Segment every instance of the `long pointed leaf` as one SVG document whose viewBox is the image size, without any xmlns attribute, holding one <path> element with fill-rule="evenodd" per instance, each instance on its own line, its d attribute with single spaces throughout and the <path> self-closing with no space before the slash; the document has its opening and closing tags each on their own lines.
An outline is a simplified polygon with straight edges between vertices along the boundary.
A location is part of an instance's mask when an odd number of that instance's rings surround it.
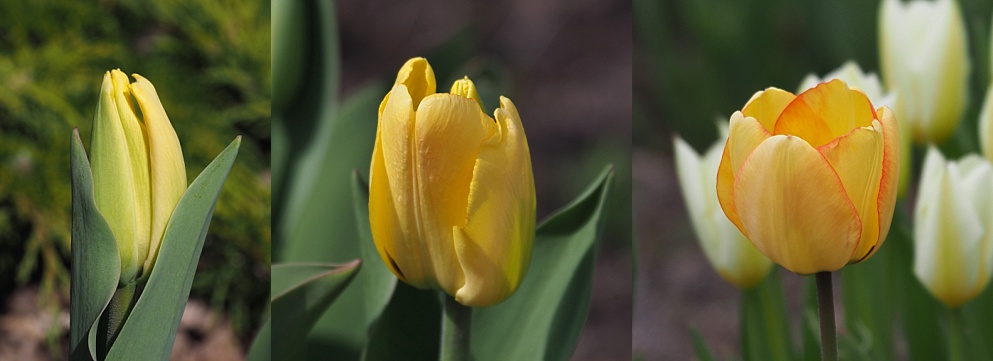
<svg viewBox="0 0 993 361">
<path fill-rule="evenodd" d="M 70 157 L 72 188 L 72 223 L 70 309 L 70 360 L 91 360 L 95 358 L 95 349 L 88 346 L 87 336 L 91 327 L 95 324 L 114 293 L 120 277 L 120 257 L 114 236 L 106 221 L 97 209 L 93 197 L 93 183 L 91 170 L 77 129 L 73 129 Z"/>
<path fill-rule="evenodd" d="M 473 359 L 477 361 L 496 360 L 566 360 L 571 357 L 585 322 L 591 295 L 595 260 L 602 227 L 603 213 L 613 178 L 613 166 L 608 166 L 582 196 L 539 226 L 536 232 L 531 264 L 527 275 L 515 294 L 505 301 L 492 307 L 474 309 L 471 346 Z"/>
<path fill-rule="evenodd" d="M 780 272 L 776 268 L 760 284 L 742 293 L 741 333 L 743 359 L 747 361 L 778 360 L 785 361 L 795 359 L 792 350 L 792 340 L 788 322 L 786 317 L 787 313 Z"/>
<path fill-rule="evenodd" d="M 132 360 L 138 355 L 152 359 L 168 360 L 182 315 L 186 305 L 200 255 L 217 199 L 238 152 L 241 140 L 239 136 L 215 158 L 192 183 L 180 200 L 169 221 L 154 268 L 140 296 L 108 354 L 107 360 Z"/>
</svg>

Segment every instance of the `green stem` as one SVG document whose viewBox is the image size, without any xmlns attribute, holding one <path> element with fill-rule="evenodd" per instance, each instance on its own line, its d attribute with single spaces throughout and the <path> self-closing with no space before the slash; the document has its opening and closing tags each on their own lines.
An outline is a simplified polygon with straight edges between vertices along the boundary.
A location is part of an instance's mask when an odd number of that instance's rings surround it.
<svg viewBox="0 0 993 361">
<path fill-rule="evenodd" d="M 962 313 L 960 309 L 956 308 L 949 311 L 949 328 L 948 332 L 949 342 L 949 356 L 948 360 L 953 361 L 957 361 L 966 360 L 964 327 L 964 323 L 962 319 Z"/>
<path fill-rule="evenodd" d="M 103 326 L 98 334 L 98 354 L 101 357 L 106 356 L 112 344 L 120 332 L 126 318 L 131 311 L 134 305 L 137 283 L 133 282 L 122 287 L 118 288 L 112 297 L 106 311 L 102 317 L 101 324 Z"/>
<path fill-rule="evenodd" d="M 458 303 L 452 296 L 442 293 L 443 305 L 442 330 L 441 350 L 440 361 L 465 361 L 469 360 L 469 350 L 472 308 Z"/>
<path fill-rule="evenodd" d="M 817 290 L 820 325 L 821 349 L 822 361 L 837 361 L 837 336 L 836 332 L 832 280 L 832 272 L 819 272 L 815 274 Z"/>
</svg>

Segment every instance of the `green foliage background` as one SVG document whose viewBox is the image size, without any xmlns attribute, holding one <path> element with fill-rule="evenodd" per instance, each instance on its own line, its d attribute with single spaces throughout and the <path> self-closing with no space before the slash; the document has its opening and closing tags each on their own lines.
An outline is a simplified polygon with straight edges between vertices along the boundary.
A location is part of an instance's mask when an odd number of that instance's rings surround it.
<svg viewBox="0 0 993 361">
<path fill-rule="evenodd" d="M 89 144 L 90 128 L 103 72 L 113 68 L 143 75 L 154 83 L 182 144 L 190 182 L 236 135 L 244 135 L 241 151 L 219 199 L 190 297 L 207 300 L 214 308 L 227 314 L 242 340 L 248 340 L 257 326 L 269 294 L 270 234 L 271 205 L 269 166 L 271 77 L 269 1 L 230 0 L 208 1 L 181 0 L 59 1 L 0 1 L 0 276 L 0 301 L 18 286 L 38 282 L 42 290 L 42 302 L 58 299 L 68 300 L 70 228 L 69 141 L 72 128 L 79 127 L 84 144 Z"/>
</svg>

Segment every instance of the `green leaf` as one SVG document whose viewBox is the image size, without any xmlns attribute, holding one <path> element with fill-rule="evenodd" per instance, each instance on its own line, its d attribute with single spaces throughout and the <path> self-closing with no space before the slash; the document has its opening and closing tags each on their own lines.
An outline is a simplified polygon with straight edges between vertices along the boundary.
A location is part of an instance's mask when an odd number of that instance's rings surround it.
<svg viewBox="0 0 993 361">
<path fill-rule="evenodd" d="M 93 197 L 93 183 L 91 170 L 77 129 L 73 129 L 71 144 L 70 160 L 72 187 L 72 223 L 70 309 L 70 360 L 95 360 L 95 349 L 87 343 L 89 331 L 97 321 L 113 295 L 119 282 L 121 265 L 119 253 L 114 236 L 106 221 L 97 209 Z"/>
<path fill-rule="evenodd" d="M 792 340 L 788 322 L 781 276 L 778 268 L 771 272 L 761 283 L 752 288 L 742 292 L 741 305 L 741 338 L 743 359 L 747 361 L 774 360 L 793 360 Z"/>
<path fill-rule="evenodd" d="M 397 282 L 395 289 L 386 309 L 382 312 L 373 328 L 363 354 L 363 361 L 420 360 L 438 360 L 441 335 L 441 308 L 438 291 L 421 290 L 401 282 Z"/>
<path fill-rule="evenodd" d="M 144 355 L 151 359 L 168 360 L 182 315 L 186 305 L 200 255 L 217 199 L 238 152 L 241 141 L 239 136 L 215 158 L 191 184 L 177 205 L 167 226 L 156 263 L 140 296 L 108 354 L 107 360 L 132 360 L 137 355 Z"/>
<path fill-rule="evenodd" d="M 537 227 L 531 262 L 527 275 L 517 291 L 505 301 L 492 307 L 474 309 L 471 346 L 472 356 L 475 361 L 498 360 L 567 360 L 571 357 L 585 322 L 591 296 L 594 267 L 604 216 L 603 212 L 613 180 L 613 166 L 608 166 L 582 196 Z"/>
<path fill-rule="evenodd" d="M 247 358 L 248 361 L 267 361 L 271 360 L 272 344 L 271 333 L 271 312 L 267 312 L 265 319 L 252 344 L 248 353 Z"/>
<path fill-rule="evenodd" d="M 912 236 L 908 229 L 910 222 L 897 208 L 888 237 L 883 247 L 890 247 L 894 255 L 892 265 L 896 276 L 890 281 L 895 282 L 898 290 L 897 294 L 903 297 L 887 297 L 898 308 L 902 322 L 902 330 L 907 342 L 909 359 L 913 361 L 920 360 L 935 360 L 944 359 L 947 342 L 941 337 L 935 337 L 935 331 L 941 329 L 938 322 L 938 313 L 944 306 L 927 291 L 912 272 L 913 266 L 914 249 Z"/>
<path fill-rule="evenodd" d="M 887 247 L 886 243 L 869 259 L 862 263 L 844 267 L 840 272 L 841 283 L 842 309 L 845 317 L 840 323 L 849 330 L 855 331 L 862 330 L 866 332 L 864 341 L 869 343 L 867 350 L 873 359 L 892 359 L 894 348 L 893 341 L 895 309 L 890 302 L 881 301 L 896 295 L 896 286 L 892 280 L 897 276 L 890 264 L 894 255 L 895 247 Z"/>
<path fill-rule="evenodd" d="M 272 309 L 274 317 L 271 326 L 273 348 L 279 351 L 280 359 L 298 359 L 302 352 L 307 335 L 322 313 L 326 311 L 356 277 L 361 264 L 359 259 L 343 265 L 315 264 L 277 264 L 272 267 Z"/>
<path fill-rule="evenodd" d="M 697 355 L 698 359 L 702 361 L 716 361 L 712 353 L 706 343 L 703 339 L 700 334 L 696 329 L 691 327 L 690 331 L 693 342 Z"/>
<path fill-rule="evenodd" d="M 289 184 L 285 223 L 279 232 L 282 244 L 274 246 L 279 261 L 292 262 L 338 263 L 361 258 L 364 264 L 355 282 L 363 287 L 349 287 L 321 318 L 308 337 L 308 356 L 318 358 L 331 354 L 342 360 L 357 360 L 368 337 L 368 328 L 378 315 L 377 309 L 389 299 L 389 295 L 375 290 L 367 297 L 366 292 L 372 289 L 391 290 L 395 281 L 373 248 L 371 257 L 365 256 L 356 217 L 356 209 L 349 197 L 352 192 L 352 178 L 355 169 L 368 169 L 376 133 L 378 104 L 387 91 L 378 85 L 361 90 L 346 101 L 335 117 L 328 116 L 331 127 L 320 130 L 326 133 L 318 136 L 320 140 L 303 156 L 296 160 L 300 163 Z M 365 244 L 372 247 L 371 238 Z M 370 227 L 366 220 L 364 227 Z"/>
</svg>

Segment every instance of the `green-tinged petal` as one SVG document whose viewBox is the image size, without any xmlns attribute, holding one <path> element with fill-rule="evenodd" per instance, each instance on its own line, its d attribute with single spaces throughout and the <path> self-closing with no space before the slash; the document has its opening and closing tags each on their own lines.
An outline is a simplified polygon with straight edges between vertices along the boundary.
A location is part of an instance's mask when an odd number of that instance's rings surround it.
<svg viewBox="0 0 993 361">
<path fill-rule="evenodd" d="M 528 145 L 517 109 L 509 99 L 501 97 L 501 107 L 494 112 L 498 127 L 497 132 L 483 143 L 475 163 L 470 191 L 466 226 L 454 228 L 455 248 L 465 275 L 465 284 L 456 293 L 457 302 L 476 307 L 493 305 L 509 297 L 522 281 L 530 261 L 536 221 L 536 202 L 533 176 Z"/>
<path fill-rule="evenodd" d="M 425 98 L 416 112 L 412 145 L 416 215 L 419 221 L 424 250 L 431 257 L 432 269 L 441 289 L 453 295 L 465 282 L 454 247 L 453 228 L 466 226 L 469 198 L 474 166 L 482 143 L 497 131 L 497 124 L 483 112 L 475 101 L 458 95 L 448 94 L 435 94 Z"/>
<path fill-rule="evenodd" d="M 151 229 L 148 256 L 144 263 L 144 278 L 150 272 L 156 260 L 164 232 L 173 211 L 186 190 L 187 186 L 186 168 L 178 137 L 169 120 L 152 83 L 138 74 L 132 74 L 136 80 L 131 87 L 131 91 L 141 111 L 147 132 L 148 148 L 148 161 L 150 172 L 151 210 Z"/>
<path fill-rule="evenodd" d="M 977 296 L 987 287 L 993 272 L 993 193 L 988 190 L 993 181 L 993 164 L 978 155 L 971 154 L 960 159 L 959 164 L 962 177 L 962 183 L 961 190 L 964 194 L 968 195 L 975 212 L 983 226 L 983 234 L 979 248 L 974 256 L 979 258 L 979 266 L 978 277 L 975 287 L 975 292 Z"/>
<path fill-rule="evenodd" d="M 862 227 L 859 245 L 851 257 L 851 262 L 860 262 L 870 252 L 876 248 L 880 232 L 879 223 L 878 200 L 884 153 L 884 140 L 881 123 L 873 121 L 873 127 L 857 128 L 848 134 L 818 148 L 820 152 L 839 176 L 846 193 L 858 212 Z"/>
<path fill-rule="evenodd" d="M 816 148 L 828 143 L 836 138 L 846 134 L 856 128 L 870 126 L 875 116 L 875 112 L 868 98 L 860 91 L 849 89 L 843 81 L 835 79 L 821 84 L 798 95 L 781 113 L 775 124 L 775 129 L 772 133 L 778 135 L 792 135 L 800 137 Z"/>
<path fill-rule="evenodd" d="M 824 271 L 835 271 L 846 265 L 859 240 L 861 226 L 856 209 L 845 195 L 844 187 L 837 174 L 816 150 L 800 137 L 776 135 L 761 143 L 751 154 L 736 175 L 734 191 L 735 204 L 746 234 L 759 250 L 773 261 L 798 274 L 808 274 Z"/>
<path fill-rule="evenodd" d="M 133 182 L 133 186 L 136 235 L 135 251 L 142 265 L 142 274 L 146 274 L 149 266 L 148 260 L 150 248 L 153 243 L 158 244 L 150 239 L 152 214 L 152 195 L 149 170 L 149 144 L 147 126 L 138 119 L 134 95 L 130 82 L 126 74 L 117 69 L 110 71 L 114 86 L 114 99 L 127 142 Z"/>
<path fill-rule="evenodd" d="M 398 277 L 417 287 L 428 288 L 437 285 L 430 262 L 430 255 L 426 249 L 415 210 L 416 200 L 412 150 L 413 146 L 414 111 L 412 101 L 405 85 L 396 83 L 384 101 L 377 131 L 377 144 L 375 150 L 382 158 L 380 170 L 371 169 L 369 212 L 374 241 L 381 256 Z M 374 157 L 372 167 L 376 167 L 377 161 Z M 403 234 L 403 238 L 395 237 Z"/>
<path fill-rule="evenodd" d="M 432 68 L 425 58 L 417 57 L 408 60 L 400 69 L 397 76 L 396 84 L 404 84 L 411 99 L 412 107 L 416 110 L 423 99 L 428 96 L 436 93 L 436 82 L 434 73 Z"/>
<path fill-rule="evenodd" d="M 926 288 L 937 298 L 950 307 L 956 307 L 977 295 L 976 285 L 979 280 L 981 243 L 983 236 L 983 226 L 968 198 L 974 196 L 961 190 L 961 175 L 958 165 L 946 161 L 939 151 L 931 146 L 925 159 L 915 213 L 914 231 L 915 241 L 914 273 Z"/>
<path fill-rule="evenodd" d="M 740 112 L 746 117 L 752 117 L 758 120 L 768 133 L 772 133 L 777 119 L 789 103 L 795 99 L 796 95 L 777 88 L 770 87 L 765 90 L 755 93 Z"/>
<path fill-rule="evenodd" d="M 138 276 L 145 256 L 138 244 L 140 238 L 145 238 L 144 234 L 138 234 L 138 205 L 127 138 L 115 100 L 117 91 L 113 82 L 111 72 L 106 72 L 104 77 L 92 130 L 91 149 L 90 153 L 94 185 L 94 197 L 96 205 L 110 226 L 116 238 L 121 257 L 121 284 L 127 284 Z"/>
<path fill-rule="evenodd" d="M 979 118 L 979 135 L 981 148 L 986 158 L 992 162 L 993 162 L 993 83 L 991 83 L 987 90 L 985 98 Z"/>
</svg>

